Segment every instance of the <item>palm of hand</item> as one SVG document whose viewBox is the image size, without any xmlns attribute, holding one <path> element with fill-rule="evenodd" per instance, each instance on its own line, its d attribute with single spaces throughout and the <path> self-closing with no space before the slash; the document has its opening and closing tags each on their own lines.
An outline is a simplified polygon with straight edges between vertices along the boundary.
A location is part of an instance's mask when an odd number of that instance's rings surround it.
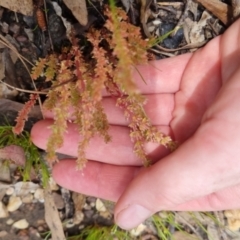
<svg viewBox="0 0 240 240">
<path fill-rule="evenodd" d="M 143 93 L 147 95 L 149 99 L 146 109 L 152 119 L 153 123 L 166 133 L 171 135 L 182 144 L 174 153 L 169 154 L 163 149 L 150 144 L 145 146 L 150 156 L 157 161 L 152 167 L 140 170 L 139 161 L 132 152 L 132 145 L 128 137 L 128 131 L 125 121 L 120 116 L 118 111 L 113 111 L 113 101 L 105 97 L 104 104 L 110 121 L 113 125 L 110 130 L 113 140 L 110 144 L 106 145 L 97 138 L 93 140 L 87 151 L 87 157 L 98 162 L 90 161 L 82 173 L 75 171 L 75 162 L 68 160 L 61 161 L 54 167 L 53 174 L 58 183 L 75 191 L 108 199 L 118 201 L 115 211 L 116 215 L 116 220 L 123 228 L 131 228 L 155 212 L 163 209 L 172 210 L 214 210 L 239 207 L 238 196 L 240 192 L 240 162 L 238 158 L 240 154 L 240 130 L 238 126 L 240 119 L 239 103 L 240 75 L 239 63 L 240 50 L 238 46 L 239 20 L 222 36 L 213 40 L 204 48 L 193 54 L 189 54 L 153 63 L 149 66 L 139 67 L 147 83 L 147 87 L 136 72 L 136 81 Z M 32 131 L 33 140 L 40 148 L 45 148 L 49 129 L 45 128 L 51 121 L 43 121 L 36 124 Z M 61 152 L 72 155 L 76 154 L 76 142 L 79 137 L 74 130 L 74 125 L 70 124 Z M 142 207 L 132 208 L 139 213 L 121 211 L 128 207 L 137 205 Z"/>
</svg>

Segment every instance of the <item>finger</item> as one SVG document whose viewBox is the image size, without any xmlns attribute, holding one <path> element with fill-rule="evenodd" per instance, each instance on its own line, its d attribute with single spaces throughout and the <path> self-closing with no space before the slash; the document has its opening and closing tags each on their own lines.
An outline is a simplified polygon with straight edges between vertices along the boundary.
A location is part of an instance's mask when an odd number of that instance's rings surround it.
<svg viewBox="0 0 240 240">
<path fill-rule="evenodd" d="M 239 67 L 239 63 L 240 49 L 238 41 L 239 41 L 239 30 L 240 20 L 238 20 L 221 36 L 215 38 L 203 48 L 193 54 L 189 60 L 185 70 L 182 76 L 182 81 L 180 85 L 180 90 L 176 94 L 175 102 L 177 107 L 173 110 L 173 120 L 171 124 L 175 137 L 179 142 L 183 142 L 194 133 L 201 122 L 203 114 L 210 105 L 211 105 L 223 84 L 228 80 Z M 187 132 L 182 130 L 187 128 Z"/>
<path fill-rule="evenodd" d="M 90 141 L 89 145 L 86 149 L 86 155 L 87 159 L 99 161 L 107 163 L 115 164 L 120 165 L 142 165 L 142 160 L 137 157 L 133 151 L 133 144 L 130 138 L 129 133 L 129 128 L 121 126 L 112 126 L 111 124 L 109 131 L 111 137 L 111 141 L 109 143 L 105 143 L 101 137 L 97 135 Z M 62 147 L 58 149 L 58 153 L 63 153 L 72 156 L 77 156 L 78 143 L 81 141 L 81 136 L 79 135 L 77 126 L 69 122 L 67 131 L 64 135 L 64 142 Z M 46 149 L 47 142 L 51 132 L 50 126 L 54 123 L 50 120 L 44 120 L 36 123 L 33 127 L 31 131 L 31 138 L 34 144 L 38 146 L 39 148 Z M 146 143 L 145 148 L 147 155 L 154 161 L 158 160 L 161 157 L 166 155 L 170 152 L 164 147 L 154 143 Z M 159 130 L 167 135 L 170 135 L 170 129 L 165 126 L 158 126 Z"/>
<path fill-rule="evenodd" d="M 75 160 L 67 159 L 62 160 L 53 167 L 52 173 L 55 180 L 58 184 L 68 189 L 88 195 L 106 199 L 116 202 L 119 197 L 132 179 L 139 170 L 139 167 L 132 167 L 111 165 L 93 161 L 89 161 L 86 166 L 83 170 L 76 170 L 76 164 Z"/>
<path fill-rule="evenodd" d="M 168 210 L 177 211 L 218 211 L 230 209 L 238 209 L 240 208 L 240 204 L 239 200 L 240 196 L 240 184 L 237 184 L 239 185 L 229 187 L 225 189 L 221 190 L 199 198 L 186 202 Z"/>
<path fill-rule="evenodd" d="M 169 124 L 172 119 L 172 113 L 174 106 L 174 95 L 172 94 L 155 94 L 151 95 L 145 95 L 146 97 L 146 103 L 144 106 L 147 115 L 150 119 L 152 124 L 155 125 L 169 125 Z M 117 125 L 127 125 L 127 121 L 124 116 L 124 110 L 116 106 L 116 99 L 114 99 L 110 97 L 104 97 L 102 101 L 103 107 L 107 116 L 107 118 L 110 124 Z M 46 118 L 53 118 L 53 114 L 51 111 L 47 111 L 43 113 Z M 71 120 L 74 120 L 74 117 L 70 112 L 71 117 L 72 116 Z M 73 108 L 68 111 L 73 112 Z"/>
<path fill-rule="evenodd" d="M 172 120 L 172 112 L 174 108 L 174 95 L 172 94 L 154 94 L 152 95 L 145 95 L 146 97 L 146 103 L 144 106 L 145 111 L 150 120 L 153 125 L 169 125 L 171 120 Z M 124 109 L 120 109 L 119 107 L 116 107 L 116 100 L 111 98 L 104 98 L 103 101 L 103 106 L 107 115 L 108 120 L 110 124 L 119 125 L 127 125 L 128 122 L 125 118 L 123 112 L 124 114 Z"/>
<path fill-rule="evenodd" d="M 185 71 L 182 77 L 182 81 L 180 86 L 180 90 L 175 95 L 175 101 L 176 107 L 172 113 L 173 117 L 173 121 L 171 122 L 171 126 L 173 130 L 175 135 L 175 139 L 180 142 L 183 142 L 193 134 L 199 126 L 201 122 L 202 116 L 206 110 L 211 104 L 214 100 L 220 89 L 222 85 L 221 74 L 221 66 L 219 46 L 221 41 L 219 36 L 210 42 L 203 48 L 194 53 L 189 61 Z M 188 129 L 184 131 L 183 129 Z"/>
<path fill-rule="evenodd" d="M 129 185 L 126 190 L 120 198 L 115 209 L 115 218 L 118 225 L 125 229 L 130 229 L 136 226 L 157 211 L 174 209 L 179 205 L 210 194 L 235 185 L 240 184 L 240 163 L 236 157 L 239 156 L 239 141 L 231 142 L 231 153 L 224 143 L 229 142 L 233 134 L 229 135 L 215 130 L 213 124 L 207 122 L 202 131 L 199 130 L 193 137 L 184 143 L 174 152 L 155 164 L 151 167 L 143 170 Z M 236 134 L 240 134 L 238 131 Z"/>
<path fill-rule="evenodd" d="M 54 165 L 52 173 L 55 180 L 58 184 L 73 191 L 82 193 L 87 195 L 105 199 L 116 202 L 132 180 L 139 172 L 142 168 L 137 167 L 117 166 L 93 161 L 89 161 L 84 169 L 80 171 L 76 169 L 76 164 L 75 160 L 69 159 L 65 159 Z M 240 184 L 227 188 L 190 201 L 185 202 L 182 204 L 177 205 L 168 209 L 170 211 L 217 211 L 229 209 L 236 209 L 240 208 L 240 204 L 239 200 L 240 196 Z"/>
<path fill-rule="evenodd" d="M 239 31 L 240 20 L 237 20 L 232 24 L 230 28 L 228 28 L 222 37 L 221 42 L 220 49 L 222 50 L 221 53 L 221 71 L 222 79 L 223 83 L 227 81 L 229 77 L 237 70 L 235 69 L 239 68 L 239 58 L 240 54 L 239 39 L 240 29 Z"/>
</svg>

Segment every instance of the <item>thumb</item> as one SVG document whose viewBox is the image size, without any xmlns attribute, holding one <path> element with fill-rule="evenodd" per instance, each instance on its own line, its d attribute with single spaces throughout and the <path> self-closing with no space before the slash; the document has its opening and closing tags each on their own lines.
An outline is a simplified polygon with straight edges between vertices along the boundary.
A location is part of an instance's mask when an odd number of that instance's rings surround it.
<svg viewBox="0 0 240 240">
<path fill-rule="evenodd" d="M 238 151 L 238 146 L 233 146 L 234 153 L 228 150 L 223 144 L 226 140 L 225 136 L 218 136 L 218 138 L 211 133 L 212 123 L 206 123 L 203 131 L 199 131 L 191 138 L 179 147 L 176 151 L 150 167 L 142 170 L 130 184 L 119 199 L 115 208 L 115 221 L 121 228 L 130 229 L 135 227 L 156 212 L 162 210 L 177 210 L 179 205 L 185 203 L 227 187 L 235 185 L 239 183 L 240 167 L 240 163 L 237 158 L 232 156 L 239 156 L 234 150 Z"/>
</svg>

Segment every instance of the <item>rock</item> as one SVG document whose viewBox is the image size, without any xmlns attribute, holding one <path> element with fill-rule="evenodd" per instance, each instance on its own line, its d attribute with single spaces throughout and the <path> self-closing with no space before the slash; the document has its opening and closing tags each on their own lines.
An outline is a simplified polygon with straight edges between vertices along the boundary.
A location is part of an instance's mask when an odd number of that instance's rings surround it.
<svg viewBox="0 0 240 240">
<path fill-rule="evenodd" d="M 73 228 L 75 226 L 75 222 L 71 219 L 67 220 L 67 222 L 65 224 L 66 228 Z"/>
<path fill-rule="evenodd" d="M 9 196 L 13 194 L 15 191 L 13 187 L 9 187 L 6 191 L 6 195 L 10 195 Z"/>
<path fill-rule="evenodd" d="M 99 215 L 100 216 L 106 219 L 111 219 L 112 215 L 109 211 L 103 211 L 105 212 L 100 212 Z"/>
<path fill-rule="evenodd" d="M 16 221 L 13 225 L 13 227 L 19 229 L 24 229 L 28 228 L 29 224 L 26 220 L 27 219 L 22 219 L 18 221 Z"/>
<path fill-rule="evenodd" d="M 73 223 L 76 225 L 80 224 L 84 219 L 84 215 L 83 212 L 79 211 L 77 211 L 76 213 L 75 211 L 74 220 L 73 218 Z"/>
<path fill-rule="evenodd" d="M 36 191 L 39 187 L 39 185 L 32 182 L 25 182 L 22 181 L 18 182 L 14 185 L 15 189 L 15 191 L 16 195 L 20 196 L 24 196 L 30 193 L 32 193 Z"/>
<path fill-rule="evenodd" d="M 15 211 L 22 205 L 22 201 L 20 197 L 15 196 L 11 196 L 8 203 L 7 208 L 8 211 L 11 212 Z"/>
<path fill-rule="evenodd" d="M 86 196 L 82 194 L 74 192 L 72 194 L 72 198 L 74 205 L 74 209 L 75 207 L 76 212 L 81 211 L 82 211 L 83 208 L 86 202 Z"/>
<path fill-rule="evenodd" d="M 7 226 L 8 225 L 12 225 L 14 222 L 14 220 L 10 218 L 6 221 Z"/>
<path fill-rule="evenodd" d="M 0 238 L 3 238 L 9 233 L 5 231 L 0 231 Z"/>
<path fill-rule="evenodd" d="M 98 198 L 97 197 L 96 204 L 96 210 L 100 212 L 104 212 L 107 211 L 107 210 L 103 202 Z"/>
<path fill-rule="evenodd" d="M 238 231 L 240 228 L 240 210 L 228 210 L 224 212 L 225 217 L 227 217 L 228 227 L 231 231 Z"/>
<path fill-rule="evenodd" d="M 130 234 L 134 237 L 136 237 L 142 234 L 142 232 L 146 229 L 146 225 L 142 224 L 139 225 L 135 228 L 130 231 Z"/>
<path fill-rule="evenodd" d="M 114 210 L 116 203 L 115 203 L 111 201 L 102 199 L 101 201 L 103 202 L 108 212 L 109 211 L 112 215 L 114 212 Z"/>
<path fill-rule="evenodd" d="M 163 43 L 164 47 L 171 49 L 177 48 L 180 44 L 182 41 L 184 37 L 183 33 L 183 29 L 181 28 L 172 36 L 170 36 L 163 40 Z M 160 28 L 160 35 L 163 36 L 163 35 L 168 33 L 174 29 L 175 25 L 176 24 L 165 22 L 163 22 Z"/>
<path fill-rule="evenodd" d="M 22 202 L 25 203 L 31 203 L 33 200 L 33 195 L 30 193 L 29 193 L 23 197 L 22 198 Z"/>
<path fill-rule="evenodd" d="M 0 161 L 0 181 L 8 183 L 12 182 L 11 181 L 11 175 L 9 166 L 4 161 Z"/>
<path fill-rule="evenodd" d="M 6 188 L 5 186 L 2 187 L 2 184 L 0 183 L 0 202 L 3 198 L 5 196 Z M 5 185 L 5 184 L 4 184 Z M 1 188 L 2 187 L 2 188 Z"/>
<path fill-rule="evenodd" d="M 65 206 L 65 204 L 63 200 L 61 195 L 55 192 L 52 192 L 53 199 L 55 204 L 58 210 L 59 209 L 63 209 Z"/>
<path fill-rule="evenodd" d="M 43 203 L 44 201 L 44 192 L 42 188 L 38 188 L 35 192 L 34 194 L 34 198 L 38 200 L 39 202 Z"/>
<path fill-rule="evenodd" d="M 5 206 L 1 201 L 0 203 L 0 218 L 5 218 L 9 216 L 9 214 L 6 207 Z"/>
</svg>

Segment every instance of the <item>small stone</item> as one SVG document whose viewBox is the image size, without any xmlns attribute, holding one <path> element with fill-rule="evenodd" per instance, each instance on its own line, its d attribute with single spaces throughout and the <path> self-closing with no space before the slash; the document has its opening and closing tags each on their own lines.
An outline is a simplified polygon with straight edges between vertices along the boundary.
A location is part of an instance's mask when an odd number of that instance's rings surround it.
<svg viewBox="0 0 240 240">
<path fill-rule="evenodd" d="M 28 228 L 29 224 L 26 220 L 27 219 L 22 219 L 18 221 L 17 221 L 13 224 L 13 228 L 14 227 L 18 229 L 24 229 Z"/>
<path fill-rule="evenodd" d="M 80 224 L 83 220 L 84 218 L 84 214 L 82 213 L 84 212 L 79 211 L 75 212 L 75 213 L 73 221 L 75 225 L 76 225 Z"/>
<path fill-rule="evenodd" d="M 167 213 L 168 212 L 162 211 L 161 210 L 158 214 L 161 219 L 167 219 L 169 217 Z"/>
<path fill-rule="evenodd" d="M 40 240 L 41 237 L 37 230 L 38 229 L 32 228 L 34 227 L 29 227 L 28 231 L 29 229 L 29 235 L 32 236 L 30 235 L 38 237 Z M 35 238 L 34 237 L 34 239 L 35 239 Z"/>
<path fill-rule="evenodd" d="M 59 209 L 63 209 L 65 206 L 65 204 L 61 195 L 55 192 L 52 192 L 53 199 L 55 204 L 58 210 Z"/>
<path fill-rule="evenodd" d="M 30 193 L 29 193 L 23 197 L 22 198 L 22 202 L 25 203 L 31 203 L 33 200 L 33 195 Z"/>
<path fill-rule="evenodd" d="M 42 188 L 38 188 L 35 192 L 34 194 L 34 198 L 38 200 L 38 201 L 43 203 L 44 201 L 44 192 Z"/>
<path fill-rule="evenodd" d="M 107 210 L 103 202 L 98 198 L 97 197 L 96 203 L 96 207 L 97 211 L 102 212 L 108 211 Z"/>
<path fill-rule="evenodd" d="M 15 211 L 22 205 L 22 201 L 20 197 L 15 196 L 11 196 L 8 203 L 7 208 L 8 211 L 11 212 Z"/>
<path fill-rule="evenodd" d="M 106 219 L 110 219 L 112 216 L 112 214 L 108 211 L 103 211 L 105 212 L 100 212 L 99 215 L 104 218 Z"/>
<path fill-rule="evenodd" d="M 9 196 L 13 194 L 15 190 L 13 187 L 9 187 L 6 191 L 6 195 L 10 195 Z"/>
<path fill-rule="evenodd" d="M 39 190 L 39 185 L 32 182 L 25 182 L 21 181 L 23 182 L 18 182 L 14 185 L 15 189 L 16 195 L 21 196 L 27 195 L 28 193 L 32 193 L 36 191 L 38 188 Z"/>
<path fill-rule="evenodd" d="M 0 238 L 1 238 L 5 237 L 8 233 L 5 231 L 0 231 Z"/>
<path fill-rule="evenodd" d="M 70 219 L 66 222 L 66 226 L 65 224 L 66 228 L 73 228 L 75 225 L 74 221 L 72 220 L 74 219 Z"/>
<path fill-rule="evenodd" d="M 87 211 L 92 209 L 91 205 L 90 205 L 86 203 L 85 203 L 83 207 L 84 210 L 88 210 Z"/>
<path fill-rule="evenodd" d="M 9 214 L 6 207 L 5 206 L 1 201 L 0 203 L 0 218 L 5 218 L 9 216 Z"/>
<path fill-rule="evenodd" d="M 79 225 L 78 229 L 81 230 L 85 228 L 85 226 L 86 225 L 82 224 L 80 225 Z"/>
<path fill-rule="evenodd" d="M 9 166 L 2 161 L 0 161 L 0 181 L 8 183 L 12 182 L 11 181 L 11 175 Z"/>
<path fill-rule="evenodd" d="M 8 225 L 12 225 L 14 222 L 14 220 L 10 218 L 6 221 L 7 226 Z"/>
<path fill-rule="evenodd" d="M 46 221 L 43 219 L 39 219 L 38 221 L 37 219 L 37 224 L 38 226 L 46 224 Z"/>
<path fill-rule="evenodd" d="M 153 25 L 157 26 L 161 24 L 161 20 L 159 19 L 155 19 L 157 20 L 152 21 Z"/>
<path fill-rule="evenodd" d="M 228 228 L 232 231 L 238 231 L 240 228 L 240 210 L 226 210 L 224 213 L 224 214 L 227 219 L 228 224 Z"/>
<path fill-rule="evenodd" d="M 135 228 L 130 231 L 130 234 L 134 237 L 136 237 L 142 234 L 142 232 L 146 229 L 146 225 L 142 224 L 139 225 Z"/>
</svg>

